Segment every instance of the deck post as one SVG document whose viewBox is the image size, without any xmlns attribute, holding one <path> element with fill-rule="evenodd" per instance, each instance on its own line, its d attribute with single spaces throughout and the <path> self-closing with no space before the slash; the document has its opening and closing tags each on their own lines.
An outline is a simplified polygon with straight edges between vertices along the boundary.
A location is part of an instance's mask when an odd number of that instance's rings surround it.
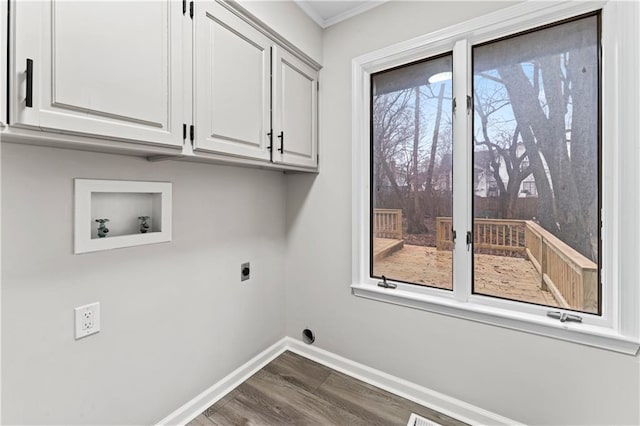
<svg viewBox="0 0 640 426">
<path fill-rule="evenodd" d="M 540 279 L 541 284 L 540 286 L 542 290 L 548 291 L 550 290 L 545 282 L 544 277 L 547 272 L 547 243 L 544 237 L 541 236 L 540 241 L 541 239 L 540 246 L 540 262 L 541 268 Z"/>
<path fill-rule="evenodd" d="M 582 278 L 583 282 L 583 309 L 590 312 L 598 312 L 598 273 L 597 269 L 592 269 L 590 270 L 583 270 Z"/>
</svg>

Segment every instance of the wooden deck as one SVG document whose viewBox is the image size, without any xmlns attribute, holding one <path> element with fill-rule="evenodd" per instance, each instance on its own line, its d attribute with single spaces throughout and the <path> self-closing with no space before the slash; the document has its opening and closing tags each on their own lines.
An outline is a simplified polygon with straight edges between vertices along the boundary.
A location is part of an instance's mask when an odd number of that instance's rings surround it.
<svg viewBox="0 0 640 426">
<path fill-rule="evenodd" d="M 489 295 L 594 313 L 598 311 L 599 292 L 598 285 L 598 265 L 574 249 L 532 220 L 475 218 L 472 231 L 474 252 L 483 254 L 475 254 L 475 273 L 474 292 Z M 377 276 L 384 275 L 391 279 L 451 289 L 452 285 L 451 250 L 453 246 L 452 217 L 436 217 L 436 248 L 403 245 L 402 214 L 401 209 L 375 209 L 373 217 L 374 237 L 374 271 Z"/>
<path fill-rule="evenodd" d="M 393 253 L 403 248 L 404 244 L 403 240 L 394 239 L 386 238 L 374 238 L 374 256 L 375 262 L 389 256 Z"/>
<path fill-rule="evenodd" d="M 508 220 L 475 218 L 473 231 L 474 249 L 481 249 L 483 253 L 495 255 L 505 254 L 504 259 L 515 253 L 524 254 L 536 270 L 542 288 L 551 292 L 560 307 L 598 313 L 598 265 L 574 249 L 532 220 Z M 452 236 L 452 218 L 439 216 L 436 220 L 436 247 L 440 250 L 449 250 L 453 247 Z"/>
<path fill-rule="evenodd" d="M 478 293 L 551 306 L 559 306 L 552 293 L 540 288 L 541 277 L 531 262 L 525 259 L 503 256 L 475 254 L 475 292 Z M 440 288 L 452 289 L 452 256 L 451 251 L 441 250 L 431 247 L 405 245 L 402 249 L 382 258 L 376 260 L 374 264 L 374 275 L 383 275 L 398 280 L 433 286 Z M 382 241 L 379 245 L 374 245 L 374 255 L 377 247 L 383 247 Z"/>
</svg>

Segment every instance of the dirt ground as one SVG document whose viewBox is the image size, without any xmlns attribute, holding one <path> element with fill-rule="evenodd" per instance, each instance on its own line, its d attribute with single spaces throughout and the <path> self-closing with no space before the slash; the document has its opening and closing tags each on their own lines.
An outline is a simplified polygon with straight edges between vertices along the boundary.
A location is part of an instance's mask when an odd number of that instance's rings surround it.
<svg viewBox="0 0 640 426">
<path fill-rule="evenodd" d="M 403 239 L 406 244 L 420 246 L 436 247 L 436 235 L 435 218 L 425 218 L 424 222 L 427 229 L 427 233 L 423 234 L 407 234 L 407 222 L 405 217 L 403 225 Z"/>
<path fill-rule="evenodd" d="M 481 254 L 475 254 L 474 259 L 474 292 L 482 294 L 551 306 L 559 306 L 550 292 L 540 289 L 540 278 L 536 270 L 528 260 L 510 257 Z M 452 289 L 452 258 L 451 251 L 439 251 L 431 247 L 407 244 L 405 239 L 404 248 L 381 260 L 376 261 L 374 265 L 374 275 L 379 276 L 384 275 L 389 278 L 401 281 L 447 289 Z"/>
</svg>

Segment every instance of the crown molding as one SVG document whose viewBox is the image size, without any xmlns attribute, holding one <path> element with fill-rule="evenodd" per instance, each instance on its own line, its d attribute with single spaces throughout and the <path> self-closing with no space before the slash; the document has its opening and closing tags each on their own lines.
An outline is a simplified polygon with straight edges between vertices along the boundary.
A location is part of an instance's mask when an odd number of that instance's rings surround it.
<svg viewBox="0 0 640 426">
<path fill-rule="evenodd" d="M 322 18 L 309 2 L 305 0 L 294 0 L 297 5 L 315 22 L 322 28 L 325 29 L 331 26 L 355 16 L 363 13 L 387 2 L 391 0 L 378 0 L 368 1 L 358 6 L 349 9 L 339 14 L 326 19 Z"/>
</svg>

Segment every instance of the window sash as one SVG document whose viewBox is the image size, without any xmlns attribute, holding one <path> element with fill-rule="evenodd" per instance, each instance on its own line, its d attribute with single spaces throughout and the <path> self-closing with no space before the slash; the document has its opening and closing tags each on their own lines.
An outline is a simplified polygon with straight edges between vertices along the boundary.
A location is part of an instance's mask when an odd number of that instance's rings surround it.
<svg viewBox="0 0 640 426">
<path fill-rule="evenodd" d="M 539 44 L 542 56 L 533 56 L 535 60 L 548 53 L 555 54 L 562 53 L 566 51 L 572 52 L 572 48 L 588 46 L 592 46 L 591 42 L 595 41 L 595 56 L 588 58 L 596 61 L 588 64 L 595 64 L 597 68 L 597 87 L 595 87 L 595 96 L 597 104 L 592 112 L 596 115 L 595 140 L 595 148 L 597 165 L 596 169 L 597 183 L 595 189 L 597 198 L 595 220 L 587 224 L 596 226 L 598 245 L 596 264 L 597 268 L 596 280 L 597 294 L 597 303 L 596 312 L 590 311 L 590 306 L 585 307 L 581 310 L 575 307 L 562 309 L 568 311 L 574 311 L 576 315 L 582 316 L 588 313 L 599 316 L 602 314 L 601 303 L 603 290 L 601 272 L 601 230 L 599 224 L 601 224 L 602 179 L 601 166 L 602 154 L 601 133 L 601 110 L 602 98 L 601 94 L 602 72 L 600 41 L 601 41 L 601 20 L 600 11 L 596 11 L 559 21 L 545 26 L 534 28 L 499 39 L 471 46 L 472 66 L 472 86 L 471 93 L 476 93 L 476 67 L 495 69 L 500 57 L 495 57 L 495 50 L 489 54 L 494 56 L 492 61 L 482 56 L 481 51 L 492 45 L 498 44 L 502 46 L 502 54 L 505 48 L 510 50 L 508 57 L 519 55 L 521 61 L 525 62 L 529 52 L 522 49 L 523 46 L 531 47 L 533 42 Z M 472 257 L 472 294 L 479 294 L 490 295 L 479 291 L 476 287 L 477 272 L 476 267 L 478 258 Z M 543 41 L 549 38 L 551 33 L 556 40 L 560 36 L 560 45 L 550 49 Z M 472 195 L 472 230 L 476 229 L 475 195 Z M 472 127 L 476 133 L 476 102 L 474 102 L 471 113 Z M 514 298 L 494 294 L 490 297 L 502 298 L 517 301 L 519 300 Z M 519 38 L 526 43 L 524 46 L 510 43 Z M 542 78 L 541 86 L 546 95 L 547 82 Z M 472 158 L 477 154 L 475 142 L 472 142 L 473 151 Z M 556 310 L 560 308 L 542 304 L 542 306 L 551 310 Z M 572 92 L 572 109 L 576 99 L 576 92 Z M 569 242 L 557 235 L 557 239 L 570 246 Z M 575 123 L 575 116 L 573 111 L 571 125 Z M 543 149 L 538 143 L 538 148 L 542 156 Z M 558 203 L 562 197 L 553 196 Z M 577 117 L 583 120 L 594 117 Z M 570 154 L 572 165 L 574 156 Z M 505 43 L 509 43 L 509 47 L 505 47 Z M 549 162 L 550 157 L 544 159 Z M 590 145 L 593 140 L 587 141 Z M 567 124 L 563 130 L 567 130 Z M 476 163 L 472 160 L 474 167 Z M 595 35 L 595 40 L 591 39 Z M 577 251 L 575 247 L 570 247 Z"/>
<path fill-rule="evenodd" d="M 621 168 L 622 163 L 634 161 L 621 154 L 620 140 L 634 140 L 640 127 L 631 114 L 640 112 L 638 99 L 628 95 L 630 91 L 619 88 L 625 83 L 637 88 L 633 73 L 640 62 L 637 52 L 640 31 L 637 24 L 638 4 L 611 2 L 599 2 L 543 4 L 527 2 L 427 35 L 356 58 L 353 62 L 353 227 L 353 271 L 352 290 L 355 295 L 548 336 L 627 353 L 635 353 L 640 345 L 640 328 L 637 318 L 640 313 L 640 292 L 635 278 L 640 275 L 639 262 L 630 260 L 640 255 L 639 243 L 640 227 L 630 217 L 640 211 L 640 199 L 632 189 L 640 183 L 640 176 L 635 167 Z M 584 324 L 563 323 L 545 316 L 547 312 L 555 309 L 513 301 L 497 299 L 471 293 L 471 254 L 462 238 L 458 238 L 454 252 L 454 292 L 399 283 L 396 290 L 377 288 L 377 280 L 369 278 L 369 157 L 369 114 L 370 74 L 452 50 L 454 57 L 453 86 L 455 99 L 465 99 L 471 88 L 471 46 L 602 9 L 603 80 L 602 119 L 604 148 L 602 154 L 602 215 L 605 227 L 602 231 L 602 317 L 583 313 Z M 453 217 L 455 229 L 471 229 L 472 215 L 470 200 L 472 189 L 471 184 L 471 115 L 463 120 L 457 117 L 464 108 L 458 108 L 454 121 L 454 200 Z M 625 55 L 614 54 L 623 45 Z M 625 225 L 625 233 L 620 232 L 621 223 Z"/>
<path fill-rule="evenodd" d="M 391 93 L 396 93 L 401 90 L 412 89 L 424 81 L 418 81 L 419 76 L 429 73 L 448 72 L 453 72 L 453 56 L 451 50 L 441 55 L 402 65 L 402 66 L 371 75 L 371 95 L 369 101 L 372 130 L 375 126 L 374 120 L 375 102 L 376 96 L 384 96 Z M 376 189 L 374 183 L 378 176 L 374 167 L 376 143 L 381 141 L 376 141 L 372 131 L 370 137 L 370 158 L 371 171 L 369 175 L 370 201 L 369 213 L 371 222 L 369 236 L 370 240 L 369 267 L 369 278 L 381 280 L 383 275 L 375 275 L 376 265 L 375 254 L 373 247 L 376 239 L 375 228 L 372 218 L 375 218 L 375 209 L 379 208 L 374 196 Z M 395 283 L 401 282 L 407 284 L 442 289 L 440 285 L 430 281 L 420 284 L 416 282 L 399 279 L 386 274 L 385 279 Z M 446 106 L 443 102 L 443 116 L 447 116 L 444 107 L 450 110 L 453 102 L 447 97 Z M 450 264 L 449 283 L 453 284 L 453 257 Z M 409 172 L 402 185 L 409 186 L 415 182 L 408 178 Z M 446 93 L 447 96 L 454 96 L 453 93 Z M 452 209 L 453 200 L 451 196 L 450 200 Z M 408 68 L 410 69 L 409 73 L 403 72 Z M 453 290 L 446 288 L 445 291 L 451 292 Z M 441 125 L 441 130 L 445 128 L 445 125 Z M 428 109 L 428 103 L 423 108 Z M 451 68 L 447 67 L 449 61 Z M 378 90 L 382 85 L 382 91 Z M 383 171 L 377 170 L 378 174 Z M 453 161 L 451 165 L 453 171 Z M 409 77 L 408 81 L 405 77 Z"/>
</svg>

